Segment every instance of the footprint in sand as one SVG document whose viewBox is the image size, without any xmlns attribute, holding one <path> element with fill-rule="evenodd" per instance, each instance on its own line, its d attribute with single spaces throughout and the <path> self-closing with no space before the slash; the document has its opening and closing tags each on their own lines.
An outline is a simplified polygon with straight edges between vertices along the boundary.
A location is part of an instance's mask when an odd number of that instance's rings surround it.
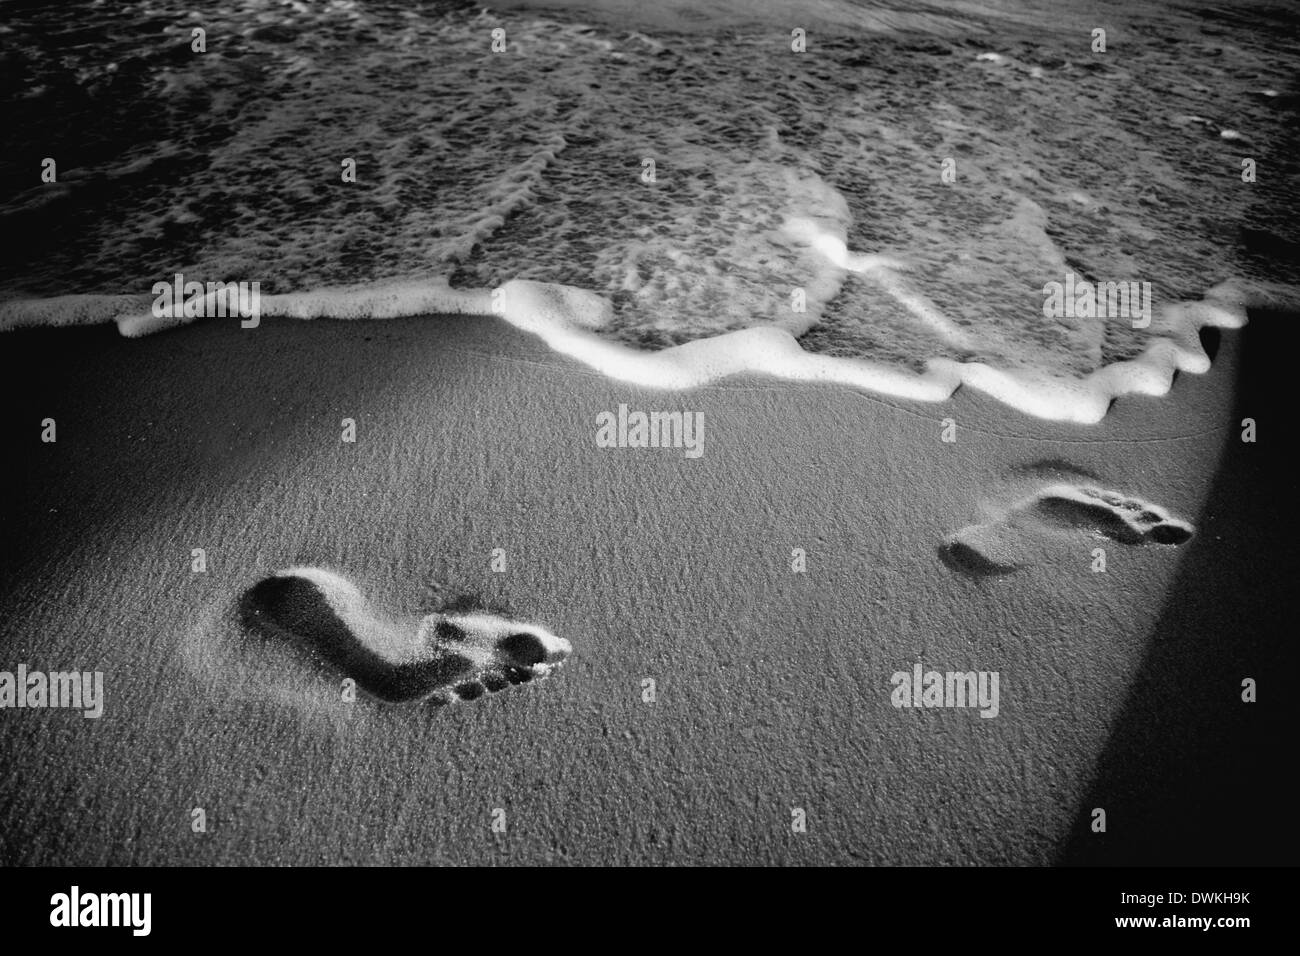
<svg viewBox="0 0 1300 956">
<path fill-rule="evenodd" d="M 977 576 L 1008 574 L 1032 563 L 1034 554 L 1053 533 L 1082 532 L 1131 546 L 1154 545 L 1182 545 L 1195 533 L 1191 525 L 1168 514 L 1163 508 L 1136 497 L 1110 491 L 1090 483 L 1062 482 L 1048 484 L 1005 508 L 994 510 L 989 521 L 968 526 L 953 533 L 939 548 L 940 558 L 953 569 Z"/>
<path fill-rule="evenodd" d="M 435 705 L 472 700 L 491 692 L 546 677 L 572 653 L 569 642 L 537 626 L 522 624 L 486 611 L 430 614 L 421 618 L 394 619 L 372 608 L 351 581 L 324 569 L 294 566 L 262 580 L 245 592 L 238 611 L 244 625 L 255 632 L 308 645 L 368 693 L 385 701 L 403 703 L 427 699 Z"/>
</svg>

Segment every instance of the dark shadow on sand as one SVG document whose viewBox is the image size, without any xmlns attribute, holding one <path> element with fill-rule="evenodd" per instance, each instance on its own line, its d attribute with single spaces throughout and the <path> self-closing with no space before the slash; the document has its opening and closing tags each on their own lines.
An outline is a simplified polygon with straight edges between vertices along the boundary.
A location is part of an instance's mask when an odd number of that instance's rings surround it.
<svg viewBox="0 0 1300 956">
<path fill-rule="evenodd" d="M 1238 338 L 1237 393 L 1227 444 L 1196 535 L 1187 547 L 1143 664 L 1098 763 L 1093 783 L 1078 810 L 1070 836 L 1056 858 L 1060 865 L 1158 865 L 1183 866 L 1295 864 L 1297 840 L 1287 781 L 1292 748 L 1284 710 L 1293 691 L 1290 647 L 1297 634 L 1293 577 L 1296 564 L 1295 473 L 1288 454 L 1294 400 L 1288 367 L 1300 337 L 1300 315 L 1252 312 L 1249 325 Z M 1255 444 L 1241 441 L 1241 420 L 1255 418 L 1259 432 Z M 1258 682 L 1258 703 L 1242 702 L 1242 681 L 1249 676 Z M 1092 812 L 1097 806 L 1106 810 L 1107 831 L 1099 834 L 1091 831 Z"/>
<path fill-rule="evenodd" d="M 10 582 L 40 580 L 62 553 L 107 551 L 125 535 L 146 537 L 152 528 L 173 528 L 196 503 L 215 502 L 214 489 L 244 497 L 261 482 L 326 446 L 312 436 L 332 433 L 339 408 L 356 417 L 381 410 L 393 383 L 425 375 L 419 356 L 398 352 L 385 365 L 385 376 L 376 377 L 346 323 L 265 319 L 255 333 L 223 319 L 212 319 L 138 339 L 122 338 L 114 325 L 5 331 L 0 356 L 0 395 L 6 407 L 0 437 L 19 456 L 15 467 L 0 469 L 0 534 L 10 541 L 40 542 L 40 547 L 0 548 L 0 595 L 8 595 Z M 49 417 L 57 423 L 57 442 L 41 442 L 42 422 Z M 309 351 L 300 343 L 314 339 Z"/>
</svg>

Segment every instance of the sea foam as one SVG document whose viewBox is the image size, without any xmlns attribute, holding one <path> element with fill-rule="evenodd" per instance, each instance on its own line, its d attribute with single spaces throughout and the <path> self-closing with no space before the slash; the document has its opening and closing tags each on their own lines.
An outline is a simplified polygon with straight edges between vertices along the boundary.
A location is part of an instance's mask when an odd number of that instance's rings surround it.
<svg viewBox="0 0 1300 956">
<path fill-rule="evenodd" d="M 804 351 L 794 333 L 775 324 L 743 329 L 649 353 L 599 336 L 611 319 L 612 307 L 606 299 L 590 291 L 554 283 L 515 279 L 496 289 L 454 290 L 444 278 L 425 281 L 405 280 L 264 296 L 261 315 L 308 319 L 369 320 L 451 313 L 500 317 L 521 330 L 537 335 L 551 348 L 613 378 L 646 387 L 676 389 L 703 386 L 734 375 L 763 374 L 795 380 L 846 385 L 882 394 L 923 401 L 943 401 L 964 384 L 1027 414 L 1052 420 L 1091 423 L 1101 420 L 1113 399 L 1127 394 L 1162 395 L 1169 391 L 1176 371 L 1203 373 L 1211 366 L 1197 336 L 1201 327 L 1241 328 L 1249 306 L 1300 308 L 1300 298 L 1286 287 L 1262 288 L 1226 282 L 1210 290 L 1204 300 L 1165 307 L 1152 322 L 1150 344 L 1138 357 L 1108 365 L 1081 379 L 1064 378 L 1038 369 L 1000 369 L 984 363 L 931 359 L 919 374 L 864 359 L 820 355 Z M 56 316 L 62 324 L 114 321 L 123 335 L 136 338 L 194 320 L 154 315 L 139 296 L 86 296 L 0 303 L 0 328 L 46 323 Z M 853 270 L 877 280 L 929 323 L 948 324 L 924 299 L 910 292 L 889 261 L 842 251 L 831 239 L 824 244 L 827 252 Z"/>
</svg>

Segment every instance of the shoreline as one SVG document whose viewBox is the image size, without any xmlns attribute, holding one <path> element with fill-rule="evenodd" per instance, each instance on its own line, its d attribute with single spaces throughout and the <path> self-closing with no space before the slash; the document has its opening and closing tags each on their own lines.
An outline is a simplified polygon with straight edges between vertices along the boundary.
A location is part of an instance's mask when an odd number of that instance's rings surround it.
<svg viewBox="0 0 1300 956">
<path fill-rule="evenodd" d="M 1116 399 L 1131 395 L 1166 396 L 1179 372 L 1203 374 L 1211 363 L 1199 340 L 1205 329 L 1241 329 L 1251 306 L 1286 307 L 1295 298 L 1290 288 L 1227 280 L 1208 288 L 1200 300 L 1163 305 L 1153 325 L 1147 302 L 1148 345 L 1135 357 L 1104 364 L 1083 377 L 1061 376 L 934 356 L 920 373 L 872 359 L 839 356 L 806 350 L 800 340 L 817 322 L 793 319 L 707 336 L 657 351 L 643 351 L 594 331 L 610 324 L 611 302 L 595 292 L 555 283 L 513 280 L 496 289 L 454 289 L 440 277 L 431 281 L 395 280 L 285 294 L 268 294 L 257 314 L 240 312 L 248 329 L 255 329 L 263 316 L 309 320 L 386 321 L 432 314 L 470 315 L 480 319 L 501 318 L 519 330 L 537 336 L 556 353 L 628 385 L 677 390 L 712 386 L 736 377 L 771 377 L 797 383 L 848 386 L 888 398 L 942 403 L 963 387 L 990 395 L 1017 412 L 1044 419 L 1090 425 L 1102 420 Z M 146 309 L 150 296 L 73 295 L 0 301 L 0 331 L 11 332 L 24 328 L 114 324 L 124 337 L 140 338 L 215 318 L 184 317 L 172 298 L 166 314 Z M 884 290 L 947 343 L 969 347 L 963 333 L 899 277 L 891 259 L 848 251 L 842 237 L 815 229 L 810 243 L 842 274 L 860 274 Z M 210 290 L 199 304 L 205 315 L 226 317 L 227 302 Z"/>
</svg>

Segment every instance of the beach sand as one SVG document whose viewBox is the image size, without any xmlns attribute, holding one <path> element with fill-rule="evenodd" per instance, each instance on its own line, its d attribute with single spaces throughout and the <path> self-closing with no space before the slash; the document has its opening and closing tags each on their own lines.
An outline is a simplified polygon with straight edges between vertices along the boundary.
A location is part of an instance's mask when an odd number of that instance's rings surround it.
<svg viewBox="0 0 1300 956">
<path fill-rule="evenodd" d="M 1295 317 L 1257 316 L 1243 333 L 1224 333 L 1209 374 L 1180 376 L 1168 398 L 1122 398 L 1099 426 L 1031 420 L 967 389 L 936 405 L 754 378 L 676 393 L 629 387 L 588 372 L 498 320 L 460 316 L 357 322 L 266 320 L 254 331 L 221 319 L 134 341 L 103 328 L 10 332 L 3 354 L 7 447 L 18 451 L 5 471 L 3 589 L 5 665 L 105 672 L 105 714 L 95 721 L 68 710 L 0 710 L 0 864 L 834 864 L 1261 863 L 1291 859 L 1295 832 L 1280 804 L 1282 646 L 1296 633 L 1287 588 L 1294 552 L 1281 390 L 1268 361 Z M 301 563 L 346 575 L 376 607 L 418 615 L 448 588 L 465 589 L 572 642 L 573 656 L 548 680 L 446 708 L 340 700 L 340 674 L 228 620 L 239 595 L 265 575 Z M 973 575 L 939 553 L 954 531 L 997 518 L 992 508 L 1085 471 L 1093 485 L 1148 500 L 1196 529 L 1183 545 L 1131 544 L 1034 522 L 1003 521 L 996 540 L 1022 566 L 1008 574 Z M 675 449 L 599 449 L 595 416 L 620 406 L 704 413 L 705 453 L 692 461 Z M 1000 713 L 893 707 L 891 674 L 925 668 L 1000 673 Z M 1260 680 L 1260 702 L 1241 703 L 1242 678 Z M 1257 418 L 1259 442 L 1242 443 L 1240 420 Z M 1107 808 L 1107 833 L 1090 831 L 1092 807 Z M 57 443 L 40 443 L 40 421 L 57 420 Z M 792 548 L 806 549 L 807 573 L 791 572 Z M 340 441 L 342 418 L 356 420 L 356 443 Z M 205 548 L 208 571 L 191 571 L 193 548 Z M 193 808 L 206 811 L 206 833 L 191 830 Z M 956 442 L 941 442 L 944 418 L 956 421 Z M 1096 547 L 1106 549 L 1106 573 L 1092 571 Z M 792 832 L 793 809 L 804 810 L 807 832 Z M 490 570 L 495 548 L 505 549 L 506 571 Z"/>
</svg>

